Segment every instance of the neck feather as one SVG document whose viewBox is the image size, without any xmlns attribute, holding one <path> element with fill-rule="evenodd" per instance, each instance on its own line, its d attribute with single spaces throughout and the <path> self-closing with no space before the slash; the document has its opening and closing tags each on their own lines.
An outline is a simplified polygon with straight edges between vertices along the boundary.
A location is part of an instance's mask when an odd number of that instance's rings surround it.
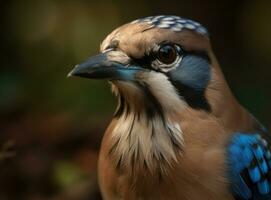
<svg viewBox="0 0 271 200">
<path fill-rule="evenodd" d="M 182 131 L 179 122 L 174 119 L 176 114 L 172 108 L 167 108 L 168 102 L 162 102 L 157 97 L 159 91 L 155 93 L 148 85 L 136 83 L 118 82 L 113 85 L 113 92 L 117 95 L 119 102 L 115 115 L 115 119 L 117 119 L 117 123 L 113 131 L 111 142 L 110 157 L 111 155 L 117 169 L 134 168 L 148 170 L 149 172 L 163 175 L 177 161 L 178 154 L 180 154 L 184 144 L 183 143 Z"/>
</svg>

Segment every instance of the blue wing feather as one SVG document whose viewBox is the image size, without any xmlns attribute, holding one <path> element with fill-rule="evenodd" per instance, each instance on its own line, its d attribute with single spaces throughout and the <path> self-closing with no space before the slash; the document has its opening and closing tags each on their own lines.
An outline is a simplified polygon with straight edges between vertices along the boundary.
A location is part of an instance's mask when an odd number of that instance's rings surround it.
<svg viewBox="0 0 271 200">
<path fill-rule="evenodd" d="M 268 142 L 259 134 L 247 134 L 237 133 L 233 135 L 227 148 L 227 154 L 229 170 L 229 177 L 231 185 L 231 189 L 235 196 L 242 199 L 247 200 L 247 199 L 260 200 L 271 199 L 271 157 L 270 148 Z"/>
</svg>

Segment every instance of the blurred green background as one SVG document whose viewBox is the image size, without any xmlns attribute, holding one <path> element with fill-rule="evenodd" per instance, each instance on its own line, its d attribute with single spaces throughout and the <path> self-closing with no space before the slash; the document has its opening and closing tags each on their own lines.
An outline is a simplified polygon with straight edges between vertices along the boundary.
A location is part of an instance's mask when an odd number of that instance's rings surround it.
<svg viewBox="0 0 271 200">
<path fill-rule="evenodd" d="M 115 100 L 111 94 L 109 84 L 102 81 L 92 81 L 84 79 L 67 79 L 66 75 L 77 63 L 98 52 L 99 46 L 104 37 L 115 28 L 122 24 L 140 17 L 161 14 L 169 14 L 182 16 L 199 21 L 208 28 L 215 53 L 219 60 L 229 84 L 240 101 L 244 105 L 267 126 L 271 125 L 270 113 L 271 109 L 271 24 L 271 1 L 222 0 L 218 1 L 212 0 L 199 1 L 193 0 L 144 0 L 129 1 L 119 0 L 109 1 L 65 0 L 11 0 L 0 2 L 0 20 L 1 24 L 0 39 L 0 139 L 0 200 L 7 200 L 59 200 L 63 199 L 68 200 L 100 199 L 96 178 L 97 155 L 103 132 L 110 120 L 115 106 Z"/>
</svg>

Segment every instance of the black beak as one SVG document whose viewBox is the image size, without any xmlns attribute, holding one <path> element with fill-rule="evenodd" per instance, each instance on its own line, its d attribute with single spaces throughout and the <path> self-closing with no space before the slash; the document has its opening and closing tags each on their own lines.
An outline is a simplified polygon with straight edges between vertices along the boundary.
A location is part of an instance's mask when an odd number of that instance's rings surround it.
<svg viewBox="0 0 271 200">
<path fill-rule="evenodd" d="M 108 52 L 105 52 L 89 58 L 89 59 L 82 63 L 83 64 L 76 65 L 74 69 L 68 74 L 68 77 L 72 76 L 76 76 L 88 78 L 93 79 L 99 79 L 118 80 L 134 80 L 136 74 L 141 71 L 145 69 L 143 68 L 138 66 L 132 65 L 125 65 L 123 64 L 109 59 Z"/>
</svg>

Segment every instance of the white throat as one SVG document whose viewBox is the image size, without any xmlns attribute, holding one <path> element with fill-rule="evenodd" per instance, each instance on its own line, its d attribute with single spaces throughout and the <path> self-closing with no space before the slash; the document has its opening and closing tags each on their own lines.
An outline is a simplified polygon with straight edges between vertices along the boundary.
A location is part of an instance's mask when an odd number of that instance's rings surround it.
<svg viewBox="0 0 271 200">
<path fill-rule="evenodd" d="M 173 87 L 164 75 L 162 75 L 148 73 L 148 76 L 142 74 L 143 82 L 137 85 L 135 83 L 127 82 L 115 82 L 112 89 L 115 94 L 120 97 L 119 104 L 117 112 L 117 123 L 113 131 L 111 141 L 111 148 L 110 153 L 114 160 L 117 168 L 125 168 L 127 165 L 135 168 L 143 168 L 148 170 L 154 174 L 157 170 L 161 173 L 167 173 L 167 169 L 175 163 L 177 162 L 177 154 L 180 154 L 184 144 L 182 132 L 180 123 L 176 119 L 177 112 L 181 112 L 186 105 L 184 101 L 180 99 Z M 143 88 L 139 85 L 146 85 Z M 156 100 L 158 102 L 148 102 Z M 149 113 L 152 109 L 154 112 Z"/>
</svg>

